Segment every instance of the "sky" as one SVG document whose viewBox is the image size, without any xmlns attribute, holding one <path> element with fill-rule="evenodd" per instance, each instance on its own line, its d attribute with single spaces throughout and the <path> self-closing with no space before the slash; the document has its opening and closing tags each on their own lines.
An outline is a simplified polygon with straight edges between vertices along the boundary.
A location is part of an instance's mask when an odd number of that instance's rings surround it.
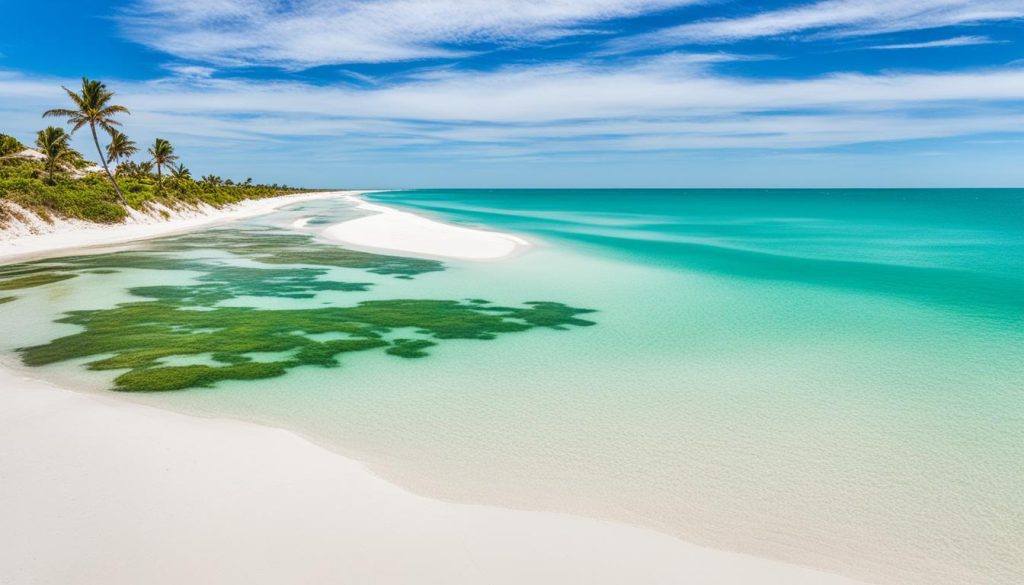
<svg viewBox="0 0 1024 585">
<path fill-rule="evenodd" d="M 67 105 L 61 86 L 75 87 L 83 76 L 103 80 L 132 114 L 124 118 L 125 131 L 142 145 L 159 136 L 171 140 L 192 173 L 323 188 L 534 187 L 1024 187 L 1024 0 L 46 0 L 6 4 L 0 46 L 0 130 L 29 143 L 45 124 L 41 111 Z M 75 143 L 87 156 L 93 148 L 83 132 Z"/>
</svg>

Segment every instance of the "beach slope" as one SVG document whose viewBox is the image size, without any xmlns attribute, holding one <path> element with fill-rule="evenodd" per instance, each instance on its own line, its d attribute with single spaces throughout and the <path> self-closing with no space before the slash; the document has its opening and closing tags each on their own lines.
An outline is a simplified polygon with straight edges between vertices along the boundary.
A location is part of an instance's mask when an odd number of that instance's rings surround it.
<svg viewBox="0 0 1024 585">
<path fill-rule="evenodd" d="M 286 431 L 235 421 L 193 418 L 107 397 L 76 394 L 4 369 L 0 370 L 0 518 L 0 583 L 101 585 L 206 583 L 251 585 L 291 583 L 460 584 L 667 584 L 854 585 L 853 580 L 748 556 L 702 548 L 653 531 L 571 516 L 446 503 L 411 494 L 371 474 L 362 465 L 320 448 Z"/>
</svg>

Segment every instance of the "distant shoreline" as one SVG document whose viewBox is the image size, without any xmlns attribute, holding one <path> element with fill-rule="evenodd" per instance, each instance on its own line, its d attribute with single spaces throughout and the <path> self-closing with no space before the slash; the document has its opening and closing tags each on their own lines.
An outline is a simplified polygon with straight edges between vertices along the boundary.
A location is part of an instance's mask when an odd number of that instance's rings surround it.
<svg viewBox="0 0 1024 585">
<path fill-rule="evenodd" d="M 53 224 L 46 224 L 44 233 L 29 233 L 12 229 L 0 229 L 0 264 L 29 260 L 62 251 L 84 252 L 83 248 L 124 243 L 154 238 L 226 222 L 263 215 L 284 206 L 296 203 L 358 194 L 358 191 L 331 191 L 285 195 L 260 199 L 252 199 L 218 208 L 208 205 L 200 205 L 177 210 L 165 209 L 167 218 L 139 213 L 133 214 L 126 223 L 104 224 L 73 220 L 55 220 Z"/>
<path fill-rule="evenodd" d="M 329 226 L 319 234 L 324 240 L 372 252 L 406 254 L 428 258 L 486 261 L 500 260 L 522 252 L 531 247 L 532 243 L 520 236 L 482 229 L 469 228 L 433 220 L 420 215 L 367 202 L 358 196 L 369 191 L 346 190 L 293 194 L 249 200 L 219 208 L 204 204 L 176 209 L 160 207 L 147 214 L 134 211 L 125 223 L 106 224 L 56 218 L 53 223 L 28 226 L 24 223 L 12 228 L 0 229 L 0 264 L 30 260 L 65 251 L 83 252 L 83 248 L 117 244 L 155 238 L 265 214 L 290 204 L 333 198 L 342 198 L 373 214 Z M 304 220 L 298 220 L 293 228 L 304 229 Z M 30 229 L 41 230 L 33 234 Z"/>
</svg>

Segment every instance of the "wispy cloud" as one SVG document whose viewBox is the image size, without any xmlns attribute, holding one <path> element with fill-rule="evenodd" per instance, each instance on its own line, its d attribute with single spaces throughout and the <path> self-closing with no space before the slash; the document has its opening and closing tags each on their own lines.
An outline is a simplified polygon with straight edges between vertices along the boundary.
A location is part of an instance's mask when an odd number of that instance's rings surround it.
<svg viewBox="0 0 1024 585">
<path fill-rule="evenodd" d="M 697 43 L 707 44 L 726 43 L 759 38 L 786 37 L 794 35 L 810 35 L 816 38 L 871 35 L 899 31 L 919 30 L 1024 18 L 1024 0 L 824 0 L 815 3 L 760 12 L 747 16 L 714 19 L 684 24 L 630 37 L 613 40 L 610 45 L 614 50 L 627 51 Z"/>
<path fill-rule="evenodd" d="M 132 109 L 131 130 L 144 140 L 157 134 L 214 147 L 221 142 L 295 140 L 306 136 L 332 140 L 339 152 L 429 149 L 433 155 L 456 153 L 465 157 L 559 153 L 702 149 L 811 149 L 853 144 L 978 135 L 1024 127 L 1024 68 L 1010 68 L 926 74 L 843 74 L 809 78 L 747 79 L 720 75 L 697 60 L 679 56 L 636 60 L 626 63 L 566 63 L 506 68 L 484 73 L 449 69 L 374 87 L 320 86 L 296 82 L 272 82 L 176 76 L 153 82 L 111 83 L 119 92 L 118 99 Z M 0 103 L 20 113 L 8 117 L 36 126 L 19 129 L 26 133 L 42 123 L 37 111 L 61 104 L 60 79 L 34 79 L 0 72 Z"/>
<path fill-rule="evenodd" d="M 911 43 L 880 45 L 872 46 L 867 48 L 879 50 L 894 50 L 915 49 L 938 48 L 983 45 L 999 43 L 1001 41 L 996 41 L 984 36 L 959 36 L 951 38 L 931 41 Z"/>
<path fill-rule="evenodd" d="M 210 67 L 195 65 L 191 65 L 175 63 L 163 64 L 163 68 L 181 77 L 208 78 L 212 76 L 217 70 Z"/>
<path fill-rule="evenodd" d="M 587 27 L 612 19 L 638 15 L 695 3 L 701 0 L 339 0 L 331 2 L 319 0 L 294 0 L 286 3 L 273 0 L 140 0 L 118 16 L 126 35 L 134 41 L 182 59 L 228 65 L 265 65 L 299 68 L 328 64 L 374 63 L 434 58 L 455 58 L 473 51 L 472 45 L 535 42 L 591 32 Z"/>
</svg>

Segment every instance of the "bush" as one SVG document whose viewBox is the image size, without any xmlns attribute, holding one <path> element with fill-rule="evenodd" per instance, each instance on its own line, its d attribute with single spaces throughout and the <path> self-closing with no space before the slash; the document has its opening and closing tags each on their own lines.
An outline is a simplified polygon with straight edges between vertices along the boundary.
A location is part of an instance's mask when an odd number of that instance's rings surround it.
<svg viewBox="0 0 1024 585">
<path fill-rule="evenodd" d="M 18 140 L 11 136 L 4 134 L 0 134 L 0 156 L 5 156 L 19 152 L 25 148 Z"/>
</svg>

